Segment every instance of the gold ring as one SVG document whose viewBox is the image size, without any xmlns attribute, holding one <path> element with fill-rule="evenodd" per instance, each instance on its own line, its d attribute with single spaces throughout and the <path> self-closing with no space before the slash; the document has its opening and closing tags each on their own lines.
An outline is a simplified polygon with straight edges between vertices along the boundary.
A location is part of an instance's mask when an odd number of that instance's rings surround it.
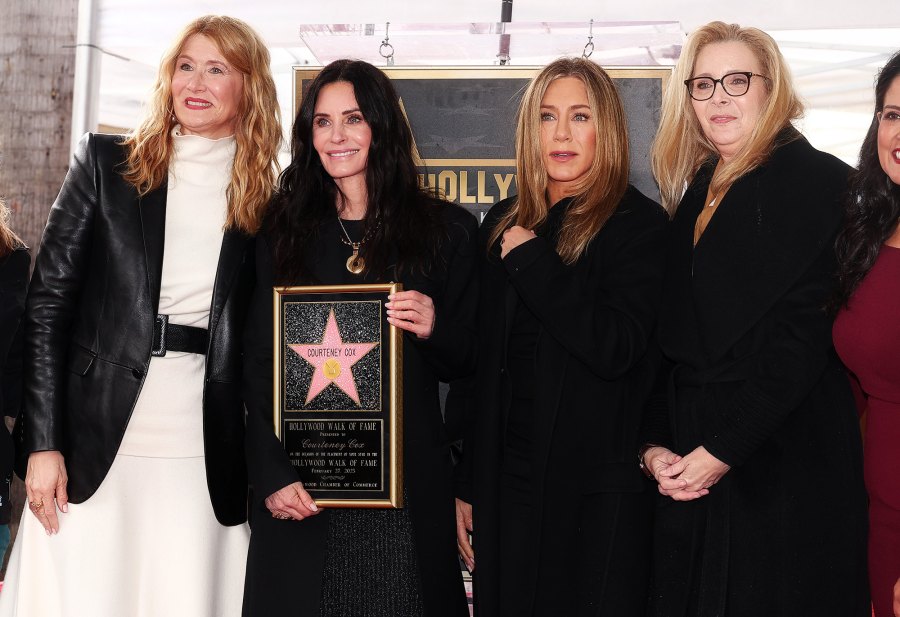
<svg viewBox="0 0 900 617">
<path fill-rule="evenodd" d="M 277 519 L 282 520 L 287 520 L 291 518 L 292 517 L 288 514 L 279 512 L 280 513 L 273 513 L 272 516 Z"/>
<path fill-rule="evenodd" d="M 29 503 L 30 507 L 33 511 L 37 511 L 43 509 L 44 506 L 42 498 L 39 502 L 35 502 L 33 501 Z"/>
</svg>

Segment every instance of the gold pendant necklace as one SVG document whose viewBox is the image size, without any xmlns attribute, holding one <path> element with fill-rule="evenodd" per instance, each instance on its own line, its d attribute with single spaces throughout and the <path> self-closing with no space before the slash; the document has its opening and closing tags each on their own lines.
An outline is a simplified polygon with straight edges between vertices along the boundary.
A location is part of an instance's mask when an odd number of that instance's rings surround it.
<svg viewBox="0 0 900 617">
<path fill-rule="evenodd" d="M 352 251 L 351 255 L 346 261 L 346 267 L 348 271 L 356 275 L 362 273 L 365 267 L 365 262 L 362 256 L 359 255 L 359 250 L 363 242 L 367 239 L 368 234 L 359 242 L 353 242 L 350 237 L 339 215 L 338 221 L 344 235 L 345 236 L 340 238 L 342 243 L 351 247 Z"/>
<path fill-rule="evenodd" d="M 359 274 L 364 270 L 365 264 L 363 258 L 357 254 L 361 243 L 351 243 L 353 254 L 346 260 L 346 266 L 347 270 L 354 274 Z"/>
</svg>

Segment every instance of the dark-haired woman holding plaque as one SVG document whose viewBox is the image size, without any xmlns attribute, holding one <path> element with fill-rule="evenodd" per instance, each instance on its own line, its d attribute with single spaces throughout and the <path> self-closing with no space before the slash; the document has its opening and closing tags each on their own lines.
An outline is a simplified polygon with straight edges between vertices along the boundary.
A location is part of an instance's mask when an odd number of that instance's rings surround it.
<svg viewBox="0 0 900 617">
<path fill-rule="evenodd" d="M 256 248 L 258 281 L 247 334 L 248 468 L 255 495 L 251 503 L 251 540 L 243 614 L 248 617 L 291 616 L 460 617 L 468 613 L 456 552 L 450 452 L 439 405 L 438 384 L 472 371 L 475 357 L 476 221 L 470 214 L 421 190 L 414 161 L 412 136 L 390 81 L 380 70 L 362 61 L 339 60 L 325 67 L 311 83 L 293 126 L 292 162 L 281 177 L 280 188 Z M 272 428 L 272 286 L 277 285 L 347 285 L 399 281 L 404 287 L 386 305 L 389 323 L 404 331 L 402 374 L 405 507 L 401 509 L 319 508 L 304 488 Z"/>
</svg>

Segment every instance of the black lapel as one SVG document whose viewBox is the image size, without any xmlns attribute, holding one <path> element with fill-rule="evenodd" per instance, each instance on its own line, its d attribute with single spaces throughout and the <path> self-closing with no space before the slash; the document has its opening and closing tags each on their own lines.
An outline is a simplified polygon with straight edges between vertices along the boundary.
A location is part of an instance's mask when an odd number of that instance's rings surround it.
<svg viewBox="0 0 900 617">
<path fill-rule="evenodd" d="M 139 201 L 139 205 L 147 271 L 147 281 L 149 289 L 152 309 L 154 313 L 158 312 L 165 237 L 165 226 L 167 191 L 167 182 L 164 182 L 160 187 L 144 195 Z"/>
<path fill-rule="evenodd" d="M 696 220 L 703 207 L 711 175 L 715 162 L 711 162 L 700 170 L 682 198 L 672 222 L 668 239 L 666 270 L 663 286 L 663 304 L 665 308 L 659 316 L 658 335 L 660 344 L 669 356 L 683 358 L 686 351 L 696 350 L 699 346 L 693 290 L 692 273 L 694 256 L 693 237 Z"/>
<path fill-rule="evenodd" d="M 694 252 L 692 281 L 696 312 L 703 334 L 706 350 L 712 360 L 720 358 L 783 297 L 823 251 L 830 248 L 841 217 L 839 198 L 846 181 L 846 165 L 814 150 L 802 137 L 777 149 L 768 162 L 735 182 L 722 201 Z"/>
<path fill-rule="evenodd" d="M 217 268 L 210 311 L 209 331 L 211 340 L 217 326 L 230 291 L 235 279 L 240 271 L 239 267 L 245 257 L 245 248 L 251 237 L 242 232 L 230 229 L 224 232 Z"/>
</svg>

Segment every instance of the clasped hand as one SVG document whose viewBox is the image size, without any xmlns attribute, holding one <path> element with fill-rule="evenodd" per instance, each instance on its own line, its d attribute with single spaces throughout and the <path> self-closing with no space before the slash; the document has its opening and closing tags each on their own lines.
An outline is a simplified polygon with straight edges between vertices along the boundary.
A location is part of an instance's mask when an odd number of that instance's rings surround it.
<svg viewBox="0 0 900 617">
<path fill-rule="evenodd" d="M 683 457 L 666 448 L 657 446 L 647 450 L 644 455 L 645 464 L 658 482 L 658 489 L 660 493 L 677 501 L 689 501 L 708 495 L 710 489 L 730 470 L 730 466 L 711 455 L 702 445 Z"/>
</svg>

